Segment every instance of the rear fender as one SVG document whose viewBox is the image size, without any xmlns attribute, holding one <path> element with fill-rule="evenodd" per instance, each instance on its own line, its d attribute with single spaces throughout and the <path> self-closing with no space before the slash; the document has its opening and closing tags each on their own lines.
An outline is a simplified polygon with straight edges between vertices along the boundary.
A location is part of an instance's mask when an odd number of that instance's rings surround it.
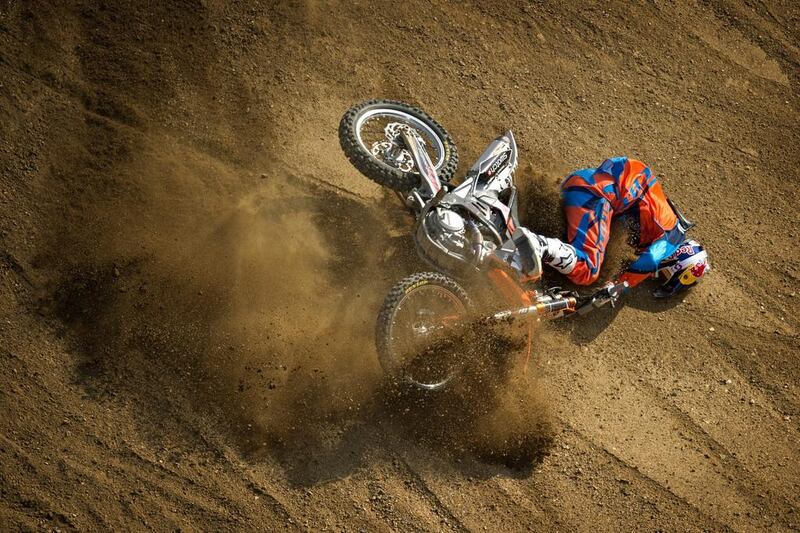
<svg viewBox="0 0 800 533">
<path fill-rule="evenodd" d="M 506 300 L 509 305 L 517 307 L 530 307 L 532 304 L 531 296 L 509 273 L 501 269 L 492 269 L 487 272 L 490 279 Z M 532 351 L 533 328 L 534 324 L 534 320 L 528 320 L 526 333 L 527 339 L 524 360 L 523 372 L 527 373 Z"/>
<path fill-rule="evenodd" d="M 520 284 L 508 273 L 501 269 L 496 268 L 488 271 L 488 275 L 490 279 L 509 305 L 514 306 L 528 306 L 532 305 L 532 301 L 528 292 L 524 290 Z"/>
</svg>

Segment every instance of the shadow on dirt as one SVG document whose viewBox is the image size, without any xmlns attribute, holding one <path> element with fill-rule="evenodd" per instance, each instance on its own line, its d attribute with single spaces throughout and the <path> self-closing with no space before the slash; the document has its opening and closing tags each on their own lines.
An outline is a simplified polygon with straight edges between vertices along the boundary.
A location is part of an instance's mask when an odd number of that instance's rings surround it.
<svg viewBox="0 0 800 533">
<path fill-rule="evenodd" d="M 380 461 L 393 464 L 395 469 L 422 459 L 429 468 L 459 469 L 466 477 L 485 478 L 497 475 L 518 478 L 527 477 L 548 453 L 553 437 L 553 424 L 541 397 L 515 389 L 510 383 L 496 385 L 505 388 L 502 392 L 495 390 L 491 396 L 465 398 L 462 392 L 421 393 L 383 382 L 368 401 L 342 418 L 317 420 L 303 428 L 302 432 L 271 441 L 264 447 L 255 446 L 245 452 L 252 457 L 271 453 L 284 465 L 291 485 L 307 487 L 346 477 L 370 463 Z"/>
<path fill-rule="evenodd" d="M 552 323 L 554 329 L 569 334 L 572 341 L 577 344 L 585 344 L 591 342 L 611 324 L 622 309 L 627 306 L 653 313 L 660 313 L 668 311 L 680 303 L 681 297 L 663 299 L 659 299 L 652 296 L 651 291 L 658 284 L 654 281 L 644 283 L 629 290 L 615 307 L 606 307 L 594 310 L 589 315 L 569 317 L 563 320 L 557 320 Z"/>
<path fill-rule="evenodd" d="M 625 304 L 637 309 L 653 313 L 660 313 L 668 311 L 672 309 L 677 305 L 681 304 L 687 293 L 667 298 L 657 298 L 652 295 L 652 291 L 660 284 L 655 280 L 649 280 L 631 290 L 626 297 Z"/>
<path fill-rule="evenodd" d="M 614 320 L 621 309 L 623 305 L 618 305 L 613 308 L 608 307 L 594 310 L 590 314 L 583 316 L 578 315 L 555 321 L 551 324 L 554 330 L 569 334 L 570 338 L 573 343 L 580 345 L 588 343 L 592 341 L 604 331 Z"/>
</svg>

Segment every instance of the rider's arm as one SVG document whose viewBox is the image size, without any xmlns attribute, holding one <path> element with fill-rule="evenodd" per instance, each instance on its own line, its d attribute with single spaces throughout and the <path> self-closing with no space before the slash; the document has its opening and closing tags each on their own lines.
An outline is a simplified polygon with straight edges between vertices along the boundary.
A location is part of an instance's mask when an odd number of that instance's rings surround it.
<svg viewBox="0 0 800 533">
<path fill-rule="evenodd" d="M 677 235 L 672 235 L 673 230 L 655 241 L 643 251 L 635 261 L 629 265 L 625 272 L 619 277 L 618 281 L 627 281 L 630 287 L 634 287 L 643 281 L 655 275 L 662 261 L 674 253 L 679 246 L 680 242 Z"/>
<path fill-rule="evenodd" d="M 637 273 L 629 271 L 625 271 L 616 279 L 614 283 L 627 282 L 629 288 L 637 285 L 650 278 L 655 274 L 651 273 Z"/>
</svg>

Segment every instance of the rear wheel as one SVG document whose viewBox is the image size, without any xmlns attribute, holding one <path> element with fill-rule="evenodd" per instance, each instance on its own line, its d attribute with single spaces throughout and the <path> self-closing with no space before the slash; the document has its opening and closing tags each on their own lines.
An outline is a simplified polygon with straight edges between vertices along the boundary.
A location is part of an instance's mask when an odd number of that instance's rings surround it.
<svg viewBox="0 0 800 533">
<path fill-rule="evenodd" d="M 405 383 L 424 390 L 437 390 L 443 388 L 460 373 L 463 363 L 462 352 L 456 332 L 459 325 L 464 325 L 472 309 L 472 302 L 463 288 L 453 279 L 435 272 L 426 272 L 410 276 L 397 283 L 386 298 L 379 314 L 376 331 L 376 342 L 380 362 L 385 372 L 398 382 Z"/>
<path fill-rule="evenodd" d="M 405 147 L 400 136 L 400 129 L 409 128 L 421 139 L 442 183 L 447 182 L 454 176 L 458 162 L 458 156 L 455 144 L 444 128 L 428 114 L 418 108 L 399 101 L 389 100 L 371 100 L 354 105 L 344 114 L 339 126 L 339 138 L 342 149 L 352 164 L 363 174 L 377 183 L 402 192 L 411 190 L 420 184 L 420 175 L 409 152 Z"/>
</svg>

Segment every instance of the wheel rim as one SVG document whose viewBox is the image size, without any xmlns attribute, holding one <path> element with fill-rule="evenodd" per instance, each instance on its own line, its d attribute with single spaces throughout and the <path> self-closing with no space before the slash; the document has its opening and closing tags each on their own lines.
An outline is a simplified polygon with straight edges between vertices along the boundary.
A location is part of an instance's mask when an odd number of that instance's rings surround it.
<svg viewBox="0 0 800 533">
<path fill-rule="evenodd" d="M 426 144 L 426 148 L 432 146 L 435 154 L 430 154 L 437 172 L 445 165 L 445 149 L 443 141 L 432 127 L 425 121 L 407 112 L 401 110 L 388 108 L 375 108 L 363 112 L 358 118 L 355 125 L 355 133 L 360 146 L 373 157 L 385 164 L 403 171 L 417 173 L 417 171 L 408 166 L 409 160 L 413 166 L 411 157 L 407 150 L 401 149 L 386 136 L 385 129 L 386 125 L 393 123 L 398 123 L 409 126 L 417 132 Z M 396 149 L 394 154 L 402 158 L 402 167 L 390 158 L 383 158 L 375 153 L 376 145 L 381 152 L 394 148 Z"/>
<path fill-rule="evenodd" d="M 464 303 L 451 291 L 441 286 L 428 284 L 416 288 L 408 292 L 401 300 L 395 309 L 391 318 L 389 332 L 389 352 L 395 372 L 405 380 L 423 389 L 434 390 L 444 387 L 458 373 L 460 366 L 456 355 L 457 349 L 451 326 L 467 315 L 467 309 Z"/>
</svg>

